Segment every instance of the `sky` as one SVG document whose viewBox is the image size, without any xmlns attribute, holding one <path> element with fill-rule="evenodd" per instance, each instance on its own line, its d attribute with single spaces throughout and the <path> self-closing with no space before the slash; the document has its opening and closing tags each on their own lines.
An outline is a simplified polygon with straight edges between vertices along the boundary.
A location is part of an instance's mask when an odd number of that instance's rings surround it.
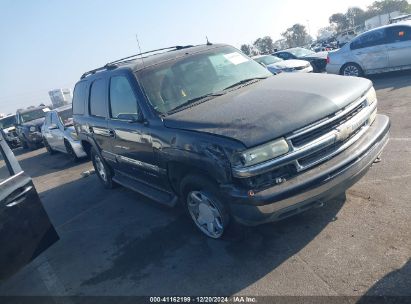
<svg viewBox="0 0 411 304">
<path fill-rule="evenodd" d="M 130 1 L 122 0 L 109 1 L 97 0 L 0 0 L 0 113 L 14 113 L 17 109 L 42 103 L 51 104 L 47 91 L 59 88 L 73 88 L 83 72 L 87 71 L 119 58 L 138 53 L 136 33 L 140 42 L 141 50 L 145 51 L 175 45 L 202 44 L 206 42 L 206 35 L 212 43 L 227 43 L 239 48 L 242 43 L 250 44 L 258 38 L 269 35 L 276 41 L 286 29 L 296 23 L 301 23 L 309 28 L 310 34 L 315 37 L 319 28 L 328 26 L 328 17 L 334 13 L 346 11 L 349 6 L 365 8 L 374 0 L 346 0 L 342 1 L 320 0 L 300 1 L 292 0 L 208 0 L 201 1 L 185 0 Z"/>
</svg>

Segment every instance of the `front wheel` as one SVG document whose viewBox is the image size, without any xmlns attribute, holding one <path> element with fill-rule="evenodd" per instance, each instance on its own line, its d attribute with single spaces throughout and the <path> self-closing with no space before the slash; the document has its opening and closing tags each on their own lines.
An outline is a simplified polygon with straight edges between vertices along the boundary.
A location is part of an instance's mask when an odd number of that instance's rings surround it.
<svg viewBox="0 0 411 304">
<path fill-rule="evenodd" d="M 218 196 L 218 192 L 215 186 L 211 183 L 208 180 L 196 177 L 189 177 L 186 185 L 185 185 L 183 193 L 185 200 L 185 206 L 191 218 L 198 229 L 207 236 L 216 239 L 221 238 L 228 228 L 229 222 L 229 214 L 225 205 Z"/>
<path fill-rule="evenodd" d="M 348 76 L 360 77 L 364 74 L 362 69 L 358 64 L 352 63 L 348 63 L 344 65 L 341 70 L 341 75 Z"/>
<path fill-rule="evenodd" d="M 64 142 L 67 153 L 71 158 L 74 162 L 78 162 L 79 160 L 79 159 L 76 154 L 74 150 L 69 142 L 65 140 Z"/>
</svg>

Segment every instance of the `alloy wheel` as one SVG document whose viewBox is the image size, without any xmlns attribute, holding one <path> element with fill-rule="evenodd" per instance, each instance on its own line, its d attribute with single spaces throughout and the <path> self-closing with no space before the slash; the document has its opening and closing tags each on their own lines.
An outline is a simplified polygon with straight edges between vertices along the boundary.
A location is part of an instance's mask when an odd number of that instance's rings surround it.
<svg viewBox="0 0 411 304">
<path fill-rule="evenodd" d="M 94 158 L 97 172 L 101 178 L 104 182 L 107 182 L 107 175 L 105 167 L 99 155 L 95 155 L 95 157 Z"/>
<path fill-rule="evenodd" d="M 358 67 L 357 67 L 353 65 L 349 65 L 345 67 L 344 70 L 343 74 L 346 76 L 353 76 L 358 77 L 360 75 L 360 71 L 359 71 Z"/>
</svg>

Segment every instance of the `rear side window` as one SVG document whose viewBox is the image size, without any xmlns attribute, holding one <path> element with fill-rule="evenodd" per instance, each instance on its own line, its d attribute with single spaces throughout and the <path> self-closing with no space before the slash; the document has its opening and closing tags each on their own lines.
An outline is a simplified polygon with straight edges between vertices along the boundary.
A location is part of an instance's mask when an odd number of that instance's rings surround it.
<svg viewBox="0 0 411 304">
<path fill-rule="evenodd" d="M 350 47 L 352 50 L 375 46 L 383 44 L 387 43 L 386 42 L 386 34 L 384 29 L 380 29 L 382 30 L 377 30 L 366 33 L 357 38 L 351 43 Z"/>
<path fill-rule="evenodd" d="M 124 76 L 116 76 L 111 78 L 110 83 L 110 103 L 111 117 L 116 119 L 133 120 L 138 120 L 139 114 L 137 100 L 131 85 L 127 78 Z"/>
<path fill-rule="evenodd" d="M 92 84 L 90 89 L 89 106 L 89 111 L 90 115 L 101 117 L 106 117 L 106 102 L 105 104 L 106 91 L 105 80 L 103 79 L 96 79 Z"/>
<path fill-rule="evenodd" d="M 77 83 L 74 89 L 73 96 L 73 114 L 83 115 L 85 113 L 85 109 L 86 91 L 87 82 L 83 81 L 78 83 Z"/>
<path fill-rule="evenodd" d="M 411 27 L 401 26 L 397 26 L 393 27 L 387 28 L 387 34 L 389 43 L 393 43 L 411 40 Z"/>
</svg>

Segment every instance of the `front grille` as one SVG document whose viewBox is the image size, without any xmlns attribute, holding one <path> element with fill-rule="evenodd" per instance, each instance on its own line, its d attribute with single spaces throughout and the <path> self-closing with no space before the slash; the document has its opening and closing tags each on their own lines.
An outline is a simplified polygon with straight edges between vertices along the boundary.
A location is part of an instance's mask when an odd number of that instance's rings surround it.
<svg viewBox="0 0 411 304">
<path fill-rule="evenodd" d="M 343 116 L 322 126 L 311 131 L 292 138 L 291 141 L 294 147 L 299 147 L 304 145 L 312 141 L 333 130 L 347 121 L 353 117 L 361 111 L 366 105 L 365 101 L 358 105 L 353 109 Z M 338 112 L 327 118 L 328 119 L 332 119 Z"/>
</svg>

